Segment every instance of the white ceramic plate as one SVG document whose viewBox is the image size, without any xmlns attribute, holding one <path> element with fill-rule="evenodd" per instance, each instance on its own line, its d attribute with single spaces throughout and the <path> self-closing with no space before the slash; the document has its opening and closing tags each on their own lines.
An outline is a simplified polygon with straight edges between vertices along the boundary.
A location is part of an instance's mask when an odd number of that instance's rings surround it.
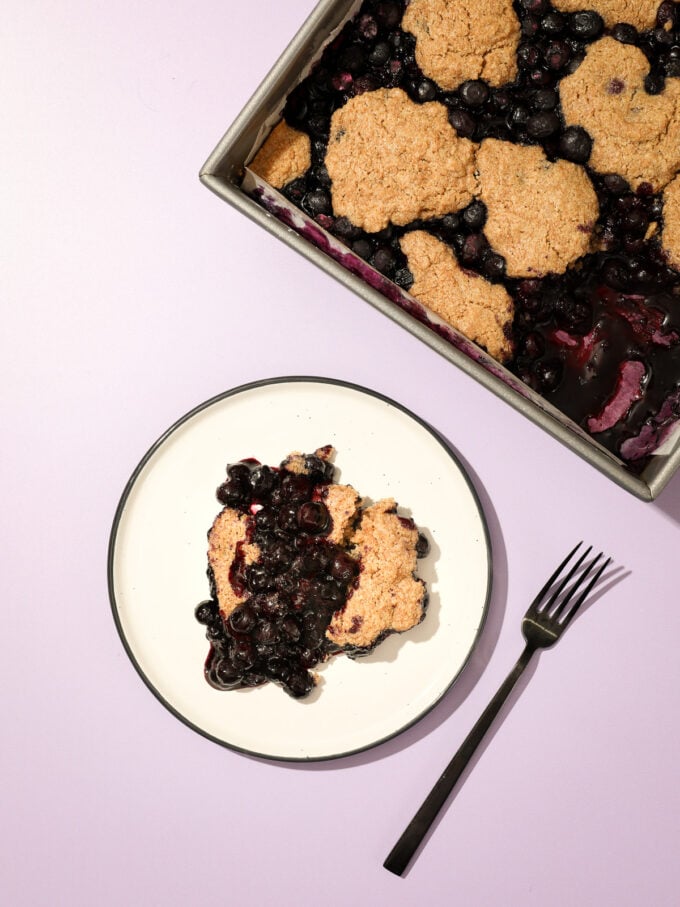
<svg viewBox="0 0 680 907">
<path fill-rule="evenodd" d="M 119 632 L 132 661 L 152 692 L 179 718 L 199 732 L 224 745 L 256 755 L 283 760 L 327 759 L 366 749 L 401 732 L 427 713 L 451 686 L 465 664 L 480 634 L 490 593 L 491 563 L 487 528 L 479 503 L 465 472 L 449 448 L 426 425 L 397 404 L 364 389 L 324 379 L 287 378 L 242 387 L 202 404 L 171 427 L 145 456 L 124 491 L 113 525 L 109 553 L 109 592 Z M 226 464 L 249 456 L 276 465 L 292 450 L 311 451 L 327 443 L 335 446 L 340 479 L 371 499 L 393 496 L 430 539 L 431 553 L 419 563 L 419 574 L 429 583 L 430 601 L 425 621 L 409 633 L 390 637 L 369 656 L 355 662 L 340 655 L 319 668 L 320 682 L 307 700 L 294 700 L 272 683 L 255 689 L 224 692 L 212 690 L 202 675 L 209 644 L 193 615 L 195 604 L 208 597 L 206 533 L 219 510 L 214 491 L 225 475 Z"/>
</svg>

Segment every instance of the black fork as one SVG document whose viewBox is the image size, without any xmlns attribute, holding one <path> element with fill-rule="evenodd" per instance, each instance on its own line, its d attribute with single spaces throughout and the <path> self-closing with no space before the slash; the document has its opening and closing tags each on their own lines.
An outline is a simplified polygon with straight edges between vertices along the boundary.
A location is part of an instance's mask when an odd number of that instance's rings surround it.
<svg viewBox="0 0 680 907">
<path fill-rule="evenodd" d="M 603 554 L 599 554 L 578 573 L 592 550 L 592 546 L 584 550 L 560 580 L 561 574 L 581 547 L 580 542 L 562 562 L 545 584 L 529 607 L 522 621 L 522 630 L 526 643 L 524 650 L 513 668 L 409 824 L 383 864 L 386 869 L 398 875 L 402 875 L 431 825 L 445 803 L 464 770 L 522 673 L 537 650 L 550 647 L 555 644 L 571 621 L 610 562 L 609 558 L 602 562 Z M 599 564 L 599 569 L 592 571 Z"/>
</svg>

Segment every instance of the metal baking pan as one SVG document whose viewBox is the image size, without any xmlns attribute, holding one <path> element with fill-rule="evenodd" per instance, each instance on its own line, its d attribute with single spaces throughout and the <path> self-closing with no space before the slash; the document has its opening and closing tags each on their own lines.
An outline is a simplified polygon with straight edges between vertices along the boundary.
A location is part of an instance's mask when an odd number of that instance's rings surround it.
<svg viewBox="0 0 680 907">
<path fill-rule="evenodd" d="M 680 433 L 673 431 L 670 438 L 654 453 L 641 474 L 636 473 L 474 344 L 447 326 L 390 281 L 375 272 L 367 276 L 367 265 L 297 209 L 289 205 L 282 195 L 264 184 L 247 169 L 247 165 L 280 115 L 285 99 L 292 89 L 307 73 L 327 42 L 358 9 L 360 0 L 321 0 L 201 168 L 200 180 L 217 195 L 301 254 L 472 377 L 633 495 L 647 502 L 656 499 L 680 465 Z"/>
</svg>

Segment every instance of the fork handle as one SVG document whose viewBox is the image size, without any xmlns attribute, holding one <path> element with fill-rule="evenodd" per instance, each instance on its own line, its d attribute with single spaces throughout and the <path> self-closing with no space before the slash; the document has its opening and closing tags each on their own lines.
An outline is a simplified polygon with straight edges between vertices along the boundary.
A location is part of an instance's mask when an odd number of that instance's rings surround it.
<svg viewBox="0 0 680 907">
<path fill-rule="evenodd" d="M 489 729 L 501 708 L 537 649 L 533 646 L 528 644 L 515 665 L 466 738 L 393 848 L 383 864 L 384 868 L 398 875 L 402 875 L 427 832 L 445 803 L 474 753 Z"/>
</svg>

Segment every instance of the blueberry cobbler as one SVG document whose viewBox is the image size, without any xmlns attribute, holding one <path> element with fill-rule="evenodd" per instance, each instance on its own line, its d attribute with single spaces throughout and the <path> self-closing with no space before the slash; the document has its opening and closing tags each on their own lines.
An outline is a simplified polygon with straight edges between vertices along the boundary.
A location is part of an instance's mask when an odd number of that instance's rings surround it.
<svg viewBox="0 0 680 907">
<path fill-rule="evenodd" d="M 281 118 L 248 165 L 248 169 L 306 215 L 320 245 L 347 249 L 350 263 L 361 259 L 380 280 L 366 277 L 397 303 L 460 331 L 513 375 L 634 470 L 642 469 L 680 413 L 680 3 L 644 0 L 365 0 L 286 99 Z"/>
<path fill-rule="evenodd" d="M 275 469 L 250 458 L 228 466 L 226 479 L 217 490 L 217 499 L 223 506 L 208 533 L 208 574 L 212 596 L 195 608 L 196 619 L 205 626 L 210 646 L 204 673 L 209 684 L 219 690 L 255 687 L 273 681 L 294 698 L 304 697 L 314 688 L 315 676 L 311 669 L 331 655 L 343 653 L 355 659 L 370 652 L 390 634 L 409 630 L 424 618 L 428 596 L 424 581 L 416 576 L 417 558 L 427 555 L 428 543 L 411 518 L 399 514 L 395 500 L 385 499 L 369 505 L 352 486 L 334 482 L 333 449 L 325 446 L 310 455 L 294 452 Z"/>
</svg>

